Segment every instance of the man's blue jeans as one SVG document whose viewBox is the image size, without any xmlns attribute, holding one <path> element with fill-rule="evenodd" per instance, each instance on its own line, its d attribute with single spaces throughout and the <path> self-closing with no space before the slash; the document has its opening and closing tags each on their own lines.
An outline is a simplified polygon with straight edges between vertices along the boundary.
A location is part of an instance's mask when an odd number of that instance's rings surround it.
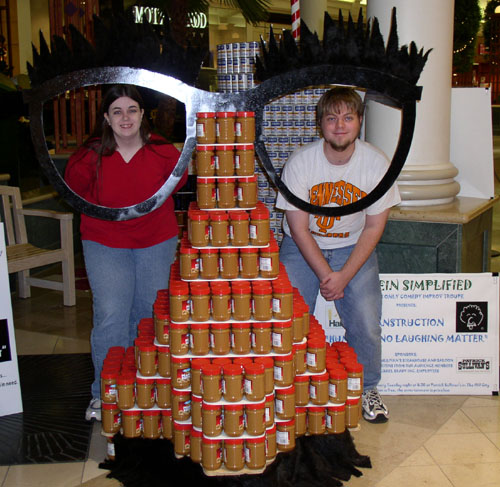
<svg viewBox="0 0 500 487">
<path fill-rule="evenodd" d="M 91 334 L 91 349 L 95 375 L 95 379 L 91 389 L 93 398 L 100 398 L 100 375 L 103 361 L 110 346 L 132 346 L 137 334 L 137 325 L 141 318 L 152 317 L 152 306 L 156 297 L 157 290 L 168 288 L 170 267 L 175 257 L 177 236 L 166 241 L 148 248 L 132 249 L 111 248 L 89 240 L 82 240 L 86 270 L 93 296 L 93 328 Z"/>
<path fill-rule="evenodd" d="M 381 374 L 381 330 L 380 325 L 382 302 L 379 278 L 378 264 L 375 252 L 373 253 L 345 288 L 343 298 L 335 301 L 335 305 L 344 327 L 346 340 L 354 349 L 358 357 L 358 361 L 364 365 L 364 389 L 369 390 L 376 386 L 380 380 Z M 284 235 L 280 251 L 280 260 L 285 266 L 292 285 L 298 288 L 313 314 L 319 289 L 319 280 L 307 263 L 292 238 Z M 354 246 L 350 246 L 338 249 L 322 250 L 323 255 L 334 272 L 340 270 L 353 250 Z"/>
</svg>

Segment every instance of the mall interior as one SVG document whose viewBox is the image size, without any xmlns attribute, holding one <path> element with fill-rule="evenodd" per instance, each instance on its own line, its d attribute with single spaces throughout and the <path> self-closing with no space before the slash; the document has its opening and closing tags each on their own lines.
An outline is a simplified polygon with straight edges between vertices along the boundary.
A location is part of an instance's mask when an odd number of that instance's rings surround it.
<svg viewBox="0 0 500 487">
<path fill-rule="evenodd" d="M 450 156 L 450 142 L 464 143 L 454 134 L 448 135 L 442 122 L 454 125 L 439 86 L 443 76 L 449 80 L 451 73 L 451 50 L 443 56 L 450 59 L 450 71 L 428 65 L 418 83 L 432 93 L 426 108 L 418 111 L 414 145 L 425 148 L 411 152 L 399 181 L 404 204 L 392 209 L 387 230 L 378 248 L 382 273 L 500 272 L 500 121 L 496 121 L 495 99 L 478 125 L 487 129 L 487 133 L 473 134 L 478 139 L 465 141 L 483 158 L 487 179 L 471 185 L 461 177 L 462 165 Z M 497 487 L 500 476 L 500 401 L 497 395 L 388 395 L 384 397 L 390 411 L 390 420 L 383 424 L 371 424 L 363 420 L 352 434 L 357 450 L 371 458 L 372 469 L 363 469 L 361 478 L 352 477 L 345 485 L 356 487 L 384 487 L 415 486 L 444 487 Z M 87 283 L 76 227 L 75 234 L 76 306 L 64 306 L 61 291 L 33 288 L 31 298 L 20 299 L 15 291 L 15 281 L 11 279 L 11 300 L 17 355 L 89 354 L 92 323 L 92 295 Z M 120 481 L 106 477 L 107 471 L 98 467 L 107 456 L 107 441 L 101 434 L 101 424 L 94 421 L 87 460 L 73 462 L 0 465 L 0 487 L 119 487 Z M 290 0 L 270 0 L 270 20 L 252 25 L 235 9 L 213 0 L 204 16 L 210 58 L 202 73 L 204 89 L 217 90 L 217 45 L 235 42 L 254 41 L 269 37 L 271 24 L 275 32 L 291 28 Z M 38 31 L 50 32 L 49 1 L 31 0 L 29 9 L 22 1 L 0 0 L 3 26 L 9 11 L 12 38 L 9 59 L 15 77 L 26 72 L 19 67 L 32 60 L 31 42 L 39 48 Z M 434 2 L 426 0 L 418 7 L 425 11 L 400 16 L 398 25 L 401 43 L 406 42 L 405 36 L 428 48 L 440 44 L 453 27 L 453 1 Z M 35 163 L 28 169 L 0 158 L 0 184 L 19 185 L 25 207 L 61 209 L 61 201 Z M 384 36 L 390 17 L 389 2 L 403 12 L 410 0 L 301 0 L 301 9 L 314 23 L 321 8 L 337 19 L 339 8 L 346 18 L 350 12 L 356 19 L 360 8 L 365 17 L 378 16 Z M 476 64 L 472 75 L 460 84 L 454 76 L 453 86 L 476 87 L 489 93 L 494 81 L 483 78 L 482 66 Z M 394 123 L 389 115 L 372 110 L 373 115 L 384 121 L 367 135 L 390 154 L 396 140 L 387 140 L 377 127 Z M 43 267 L 39 275 L 60 281 L 60 266 Z M 420 21 L 427 25 L 429 33 L 417 38 Z M 61 151 L 53 160 L 64 161 L 70 152 Z M 452 242 L 455 253 L 447 253 L 443 241 Z M 435 15 L 422 21 L 428 6 Z M 111 8 L 112 2 L 102 0 L 101 9 Z M 439 243 L 431 239 L 431 234 L 444 235 Z M 482 0 L 478 2 L 483 11 L 490 2 Z M 427 172 L 440 177 L 414 177 Z M 429 244 L 421 253 L 422 241 L 429 238 Z M 448 112 L 444 118 L 435 114 L 440 109 Z M 84 6 L 85 2 L 65 2 L 72 5 Z M 22 155 L 33 158 L 33 154 L 25 149 Z M 152 8 L 144 15 L 157 15 Z M 320 20 L 313 28 L 322 29 Z M 419 126 L 419 115 L 426 121 Z M 448 81 L 443 90 L 451 90 Z M 458 158 L 460 150 L 451 151 Z"/>
</svg>

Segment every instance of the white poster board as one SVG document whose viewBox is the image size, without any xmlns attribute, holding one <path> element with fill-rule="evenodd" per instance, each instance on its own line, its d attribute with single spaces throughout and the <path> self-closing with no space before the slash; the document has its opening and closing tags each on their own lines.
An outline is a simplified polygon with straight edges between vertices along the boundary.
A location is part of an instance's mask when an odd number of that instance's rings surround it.
<svg viewBox="0 0 500 487">
<path fill-rule="evenodd" d="M 453 88 L 451 99 L 450 148 L 450 160 L 459 172 L 455 179 L 460 185 L 460 191 L 458 196 L 473 197 L 487 199 L 494 197 L 493 135 L 491 105 L 491 94 L 488 88 Z"/>
<path fill-rule="evenodd" d="M 466 274 L 381 274 L 380 278 L 383 300 L 382 321 L 382 379 L 378 387 L 382 394 L 454 394 L 483 395 L 498 391 L 499 373 L 499 278 L 489 273 Z M 343 340 L 344 333 L 333 305 L 322 300 L 316 307 L 315 315 L 324 327 L 329 341 Z"/>
<path fill-rule="evenodd" d="M 11 304 L 4 234 L 4 225 L 0 221 L 0 416 L 18 413 L 23 411 L 17 359 L 16 347 Z"/>
</svg>

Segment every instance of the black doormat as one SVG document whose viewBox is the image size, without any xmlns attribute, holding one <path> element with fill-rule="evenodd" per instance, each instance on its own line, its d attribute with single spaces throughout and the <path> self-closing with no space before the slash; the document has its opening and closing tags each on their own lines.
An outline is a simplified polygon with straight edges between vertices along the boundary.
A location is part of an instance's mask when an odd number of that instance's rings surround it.
<svg viewBox="0 0 500 487">
<path fill-rule="evenodd" d="M 21 390 L 24 412 L 0 417 L 0 465 L 28 464 L 83 461 L 87 459 L 92 430 L 92 423 L 84 421 L 85 411 L 91 398 L 90 389 L 93 378 L 93 368 L 90 354 L 65 354 L 61 355 L 18 355 Z"/>
<path fill-rule="evenodd" d="M 172 441 L 165 440 L 125 439 L 119 434 L 114 437 L 116 460 L 103 462 L 100 467 L 111 471 L 107 477 L 118 479 L 125 487 L 157 487 L 203 485 L 203 487 L 338 487 L 343 485 L 342 481 L 348 481 L 353 475 L 358 477 L 363 474 L 358 468 L 371 468 L 370 458 L 357 453 L 350 432 L 335 435 L 322 435 L 297 438 L 296 448 L 290 452 L 278 454 L 277 458 L 262 474 L 256 475 L 224 476 L 206 477 L 199 465 L 194 463 L 189 458 L 175 459 Z"/>
</svg>

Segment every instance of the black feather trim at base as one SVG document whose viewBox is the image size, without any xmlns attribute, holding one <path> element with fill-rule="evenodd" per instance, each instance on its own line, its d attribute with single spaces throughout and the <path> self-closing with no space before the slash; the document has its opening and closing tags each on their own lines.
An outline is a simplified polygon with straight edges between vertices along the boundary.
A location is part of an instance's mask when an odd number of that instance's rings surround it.
<svg viewBox="0 0 500 487">
<path fill-rule="evenodd" d="M 277 458 L 262 474 L 252 475 L 219 476 L 209 477 L 204 474 L 200 465 L 194 463 L 189 458 L 175 459 L 172 441 L 166 440 L 127 439 L 118 434 L 114 438 L 116 460 L 102 463 L 101 468 L 111 470 L 107 477 L 118 479 L 126 487 L 165 487 L 179 485 L 201 485 L 207 487 L 340 487 L 353 476 L 359 477 L 363 473 L 357 468 L 372 468 L 369 457 L 361 455 L 357 452 L 350 433 L 346 432 L 341 434 L 301 437 L 297 439 L 295 449 L 289 452 L 278 454 Z"/>
</svg>

